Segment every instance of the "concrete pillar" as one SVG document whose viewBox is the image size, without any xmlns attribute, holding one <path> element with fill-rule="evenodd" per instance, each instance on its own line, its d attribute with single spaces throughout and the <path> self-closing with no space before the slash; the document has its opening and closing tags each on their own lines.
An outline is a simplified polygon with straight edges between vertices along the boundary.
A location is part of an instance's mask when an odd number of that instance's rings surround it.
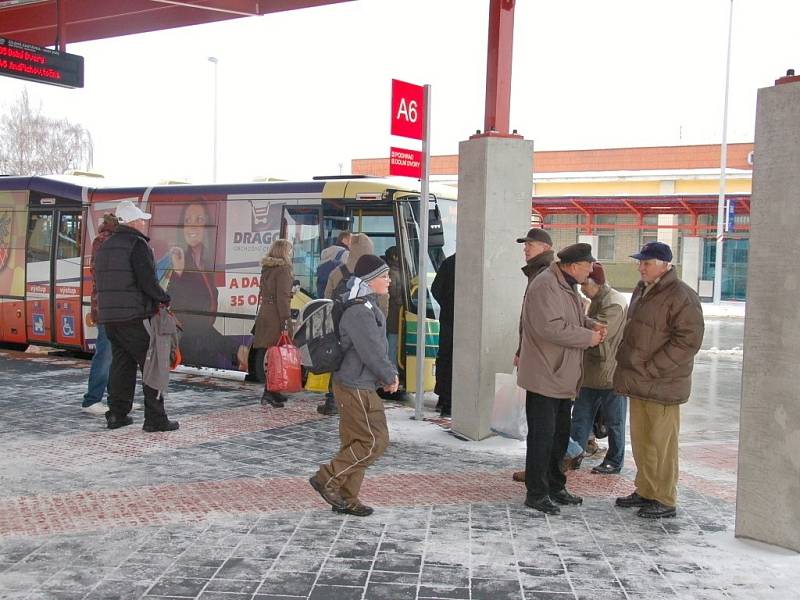
<svg viewBox="0 0 800 600">
<path fill-rule="evenodd" d="M 797 372 L 797 348 L 800 341 L 800 312 L 797 307 L 800 290 L 800 275 L 796 263 L 796 241 L 800 218 L 800 204 L 797 200 L 800 180 L 800 81 L 759 90 L 756 117 L 750 244 L 747 291 L 737 485 L 736 536 L 750 538 L 800 552 L 800 395 Z"/>
<path fill-rule="evenodd" d="M 514 138 L 486 137 L 460 142 L 459 163 L 456 278 L 454 312 L 454 343 L 452 400 L 453 431 L 473 440 L 480 440 L 490 435 L 489 425 L 494 397 L 495 374 L 499 372 L 511 373 L 517 343 L 520 308 L 527 281 L 520 269 L 524 264 L 521 248 L 515 240 L 530 229 L 533 142 Z"/>
<path fill-rule="evenodd" d="M 682 280 L 690 286 L 694 291 L 699 291 L 699 283 L 702 273 L 702 268 L 704 241 L 702 237 L 692 236 L 684 236 L 681 256 L 682 274 Z"/>
</svg>

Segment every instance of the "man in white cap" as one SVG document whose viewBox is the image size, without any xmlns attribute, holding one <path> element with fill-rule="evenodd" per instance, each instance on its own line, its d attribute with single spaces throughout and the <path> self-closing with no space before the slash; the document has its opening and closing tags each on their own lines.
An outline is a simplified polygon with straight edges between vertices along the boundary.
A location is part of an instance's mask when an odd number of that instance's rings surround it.
<svg viewBox="0 0 800 600">
<path fill-rule="evenodd" d="M 151 338 L 143 322 L 155 314 L 161 305 L 169 305 L 170 299 L 157 281 L 153 252 L 149 245 L 149 238 L 144 235 L 145 221 L 151 218 L 150 214 L 142 211 L 131 200 L 122 200 L 114 213 L 119 223 L 114 233 L 98 250 L 94 260 L 94 273 L 96 286 L 98 322 L 104 325 L 112 347 L 112 363 L 109 376 L 107 426 L 110 430 L 133 424 L 133 419 L 127 414 L 131 411 L 135 388 L 137 367 L 142 370 Z M 163 397 L 154 389 L 143 383 L 144 399 L 144 419 L 143 430 L 147 432 L 178 430 L 178 422 L 169 420 L 163 407 Z"/>
</svg>

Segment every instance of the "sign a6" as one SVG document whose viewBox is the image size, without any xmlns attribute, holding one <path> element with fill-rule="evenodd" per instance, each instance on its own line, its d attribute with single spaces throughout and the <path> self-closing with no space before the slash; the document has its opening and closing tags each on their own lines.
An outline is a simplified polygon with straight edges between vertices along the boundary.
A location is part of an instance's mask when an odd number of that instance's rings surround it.
<svg viewBox="0 0 800 600">
<path fill-rule="evenodd" d="M 392 83 L 391 120 L 391 135 L 423 140 L 424 111 L 424 87 L 394 79 Z"/>
</svg>

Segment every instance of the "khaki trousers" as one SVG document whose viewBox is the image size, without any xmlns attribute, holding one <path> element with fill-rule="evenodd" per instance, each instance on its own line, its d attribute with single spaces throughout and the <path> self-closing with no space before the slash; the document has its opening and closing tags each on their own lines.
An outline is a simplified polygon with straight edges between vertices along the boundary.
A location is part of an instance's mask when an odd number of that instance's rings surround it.
<svg viewBox="0 0 800 600">
<path fill-rule="evenodd" d="M 332 388 L 339 412 L 340 449 L 331 462 L 320 467 L 319 478 L 327 485 L 338 490 L 349 506 L 357 503 L 366 468 L 373 463 L 383 454 L 389 443 L 388 429 L 382 400 L 375 391 L 346 387 L 334 381 Z"/>
<path fill-rule="evenodd" d="M 678 442 L 680 426 L 680 405 L 665 405 L 648 400 L 630 397 L 630 431 L 633 455 L 637 468 L 635 483 L 638 494 L 645 498 L 656 500 L 665 505 L 673 507 L 677 505 L 677 484 L 679 472 Z"/>
</svg>

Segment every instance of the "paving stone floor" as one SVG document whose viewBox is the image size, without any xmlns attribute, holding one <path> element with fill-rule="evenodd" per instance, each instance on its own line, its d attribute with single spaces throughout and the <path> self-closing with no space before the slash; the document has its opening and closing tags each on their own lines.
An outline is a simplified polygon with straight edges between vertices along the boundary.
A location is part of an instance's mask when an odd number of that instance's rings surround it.
<svg viewBox="0 0 800 600">
<path fill-rule="evenodd" d="M 68 357 L 26 354 L 0 350 L 0 599 L 29 600 L 116 599 L 287 600 L 546 599 L 550 600 L 784 598 L 800 584 L 800 568 L 790 571 L 760 554 L 740 549 L 734 535 L 739 362 L 700 357 L 694 386 L 702 397 L 686 406 L 682 436 L 679 517 L 649 522 L 613 505 L 613 497 L 632 492 L 632 458 L 619 476 L 596 476 L 588 471 L 600 458 L 586 460 L 581 470 L 569 473 L 569 489 L 584 496 L 584 504 L 551 518 L 523 506 L 524 486 L 511 481 L 510 473 L 524 463 L 519 443 L 502 451 L 456 440 L 433 422 L 408 422 L 409 407 L 388 406 L 393 441 L 385 456 L 368 471 L 362 498 L 377 509 L 368 519 L 333 514 L 307 484 L 307 477 L 337 449 L 337 419 L 321 417 L 315 410 L 319 395 L 298 394 L 281 410 L 259 406 L 260 388 L 250 383 L 174 374 L 167 403 L 171 416 L 182 421 L 178 432 L 151 434 L 141 432 L 142 413 L 135 412 L 136 425 L 114 431 L 103 429 L 104 420 L 81 413 L 79 406 L 88 373 L 88 362 Z"/>
</svg>

